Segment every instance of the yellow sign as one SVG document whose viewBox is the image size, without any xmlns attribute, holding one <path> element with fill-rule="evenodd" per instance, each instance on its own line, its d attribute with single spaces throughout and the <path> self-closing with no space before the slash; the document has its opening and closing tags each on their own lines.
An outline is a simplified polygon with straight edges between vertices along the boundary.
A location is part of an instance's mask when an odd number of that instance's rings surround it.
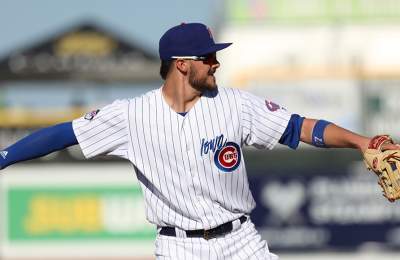
<svg viewBox="0 0 400 260">
<path fill-rule="evenodd" d="M 25 222 L 26 231 L 31 235 L 38 235 L 45 234 L 49 232 L 69 233 L 80 232 L 98 232 L 102 230 L 102 222 L 100 218 L 101 214 L 101 207 L 99 199 L 95 196 L 82 195 L 73 197 L 67 196 L 41 196 L 33 197 L 30 203 L 30 209 Z"/>
<path fill-rule="evenodd" d="M 61 56 L 105 56 L 111 54 L 113 50 L 117 47 L 117 43 L 112 39 L 104 35 L 97 32 L 75 32 L 67 35 L 56 42 L 54 49 L 55 54 Z"/>
</svg>

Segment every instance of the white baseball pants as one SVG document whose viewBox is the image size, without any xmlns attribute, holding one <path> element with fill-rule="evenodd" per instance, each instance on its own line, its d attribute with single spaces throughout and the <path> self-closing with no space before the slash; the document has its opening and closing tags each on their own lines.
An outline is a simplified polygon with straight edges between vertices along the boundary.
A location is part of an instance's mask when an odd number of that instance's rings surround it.
<svg viewBox="0 0 400 260">
<path fill-rule="evenodd" d="M 177 237 L 172 236 L 158 235 L 155 244 L 155 254 L 157 260 L 212 260 L 223 260 L 221 259 L 237 260 L 241 259 L 246 260 L 278 260 L 277 256 L 269 252 L 267 242 L 261 238 L 250 219 L 249 217 L 248 220 L 242 224 L 237 220 L 233 222 L 233 231 L 226 235 L 208 240 L 201 238 L 186 238 L 183 231 L 176 230 Z"/>
</svg>

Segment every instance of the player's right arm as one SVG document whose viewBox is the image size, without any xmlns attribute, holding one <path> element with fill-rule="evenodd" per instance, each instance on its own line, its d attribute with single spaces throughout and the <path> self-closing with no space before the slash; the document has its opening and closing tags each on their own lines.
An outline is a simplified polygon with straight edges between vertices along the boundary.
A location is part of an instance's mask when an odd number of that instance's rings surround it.
<svg viewBox="0 0 400 260">
<path fill-rule="evenodd" d="M 23 161 L 41 157 L 56 151 L 60 150 L 78 143 L 72 127 L 72 121 L 41 129 L 23 138 L 0 152 L 0 169 L 3 169 L 10 165 Z"/>
<path fill-rule="evenodd" d="M 127 122 L 125 110 L 127 109 L 128 100 L 118 100 L 104 107 L 88 113 L 80 118 L 76 119 L 72 121 L 41 129 L 29 135 L 10 146 L 0 152 L 0 169 L 4 169 L 8 166 L 19 162 L 37 158 L 44 156 L 55 151 L 61 150 L 70 146 L 78 144 L 86 158 L 90 158 L 99 155 L 115 155 L 123 158 L 127 158 Z"/>
</svg>

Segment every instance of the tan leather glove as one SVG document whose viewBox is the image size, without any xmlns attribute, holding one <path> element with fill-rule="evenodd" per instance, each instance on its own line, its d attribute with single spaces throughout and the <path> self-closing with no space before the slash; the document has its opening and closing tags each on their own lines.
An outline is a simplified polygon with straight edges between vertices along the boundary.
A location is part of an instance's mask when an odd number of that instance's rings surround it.
<svg viewBox="0 0 400 260">
<path fill-rule="evenodd" d="M 378 177 L 378 184 L 383 188 L 383 194 L 390 202 L 394 202 L 396 200 L 400 198 L 400 150 L 382 150 L 382 145 L 386 143 L 393 143 L 393 140 L 387 135 L 378 135 L 371 139 L 367 150 L 363 154 L 365 163 L 368 169 L 373 171 Z"/>
</svg>

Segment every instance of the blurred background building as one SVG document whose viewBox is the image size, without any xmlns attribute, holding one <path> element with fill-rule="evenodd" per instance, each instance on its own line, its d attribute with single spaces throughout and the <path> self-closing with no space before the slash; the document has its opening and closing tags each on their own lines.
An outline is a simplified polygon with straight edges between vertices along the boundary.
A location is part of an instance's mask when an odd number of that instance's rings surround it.
<svg viewBox="0 0 400 260">
<path fill-rule="evenodd" d="M 36 129 L 71 120 L 116 99 L 136 96 L 161 85 L 157 48 L 159 38 L 166 29 L 182 22 L 203 22 L 210 26 L 217 40 L 235 44 L 217 54 L 221 65 L 217 77 L 220 86 L 241 88 L 283 105 L 290 111 L 309 117 L 326 119 L 354 131 L 367 135 L 386 133 L 399 140 L 400 52 L 400 2 L 395 0 L 265 0 L 185 1 L 181 0 L 136 2 L 132 1 L 58 2 L 45 0 L 34 2 L 0 0 L 0 147 L 5 147 Z M 138 184 L 129 163 L 110 158 L 84 161 L 77 146 L 40 159 L 8 167 L 0 177 L 0 259 L 74 259 L 81 258 L 104 259 L 152 259 L 155 228 L 147 223 L 144 216 L 144 207 Z M 245 150 L 250 182 L 257 206 L 251 217 L 272 250 L 285 259 L 398 259 L 400 251 L 400 207 L 396 204 L 388 204 L 380 195 L 375 176 L 367 172 L 357 151 L 331 149 L 323 150 L 303 144 L 296 152 L 280 146 L 273 151 Z"/>
</svg>

